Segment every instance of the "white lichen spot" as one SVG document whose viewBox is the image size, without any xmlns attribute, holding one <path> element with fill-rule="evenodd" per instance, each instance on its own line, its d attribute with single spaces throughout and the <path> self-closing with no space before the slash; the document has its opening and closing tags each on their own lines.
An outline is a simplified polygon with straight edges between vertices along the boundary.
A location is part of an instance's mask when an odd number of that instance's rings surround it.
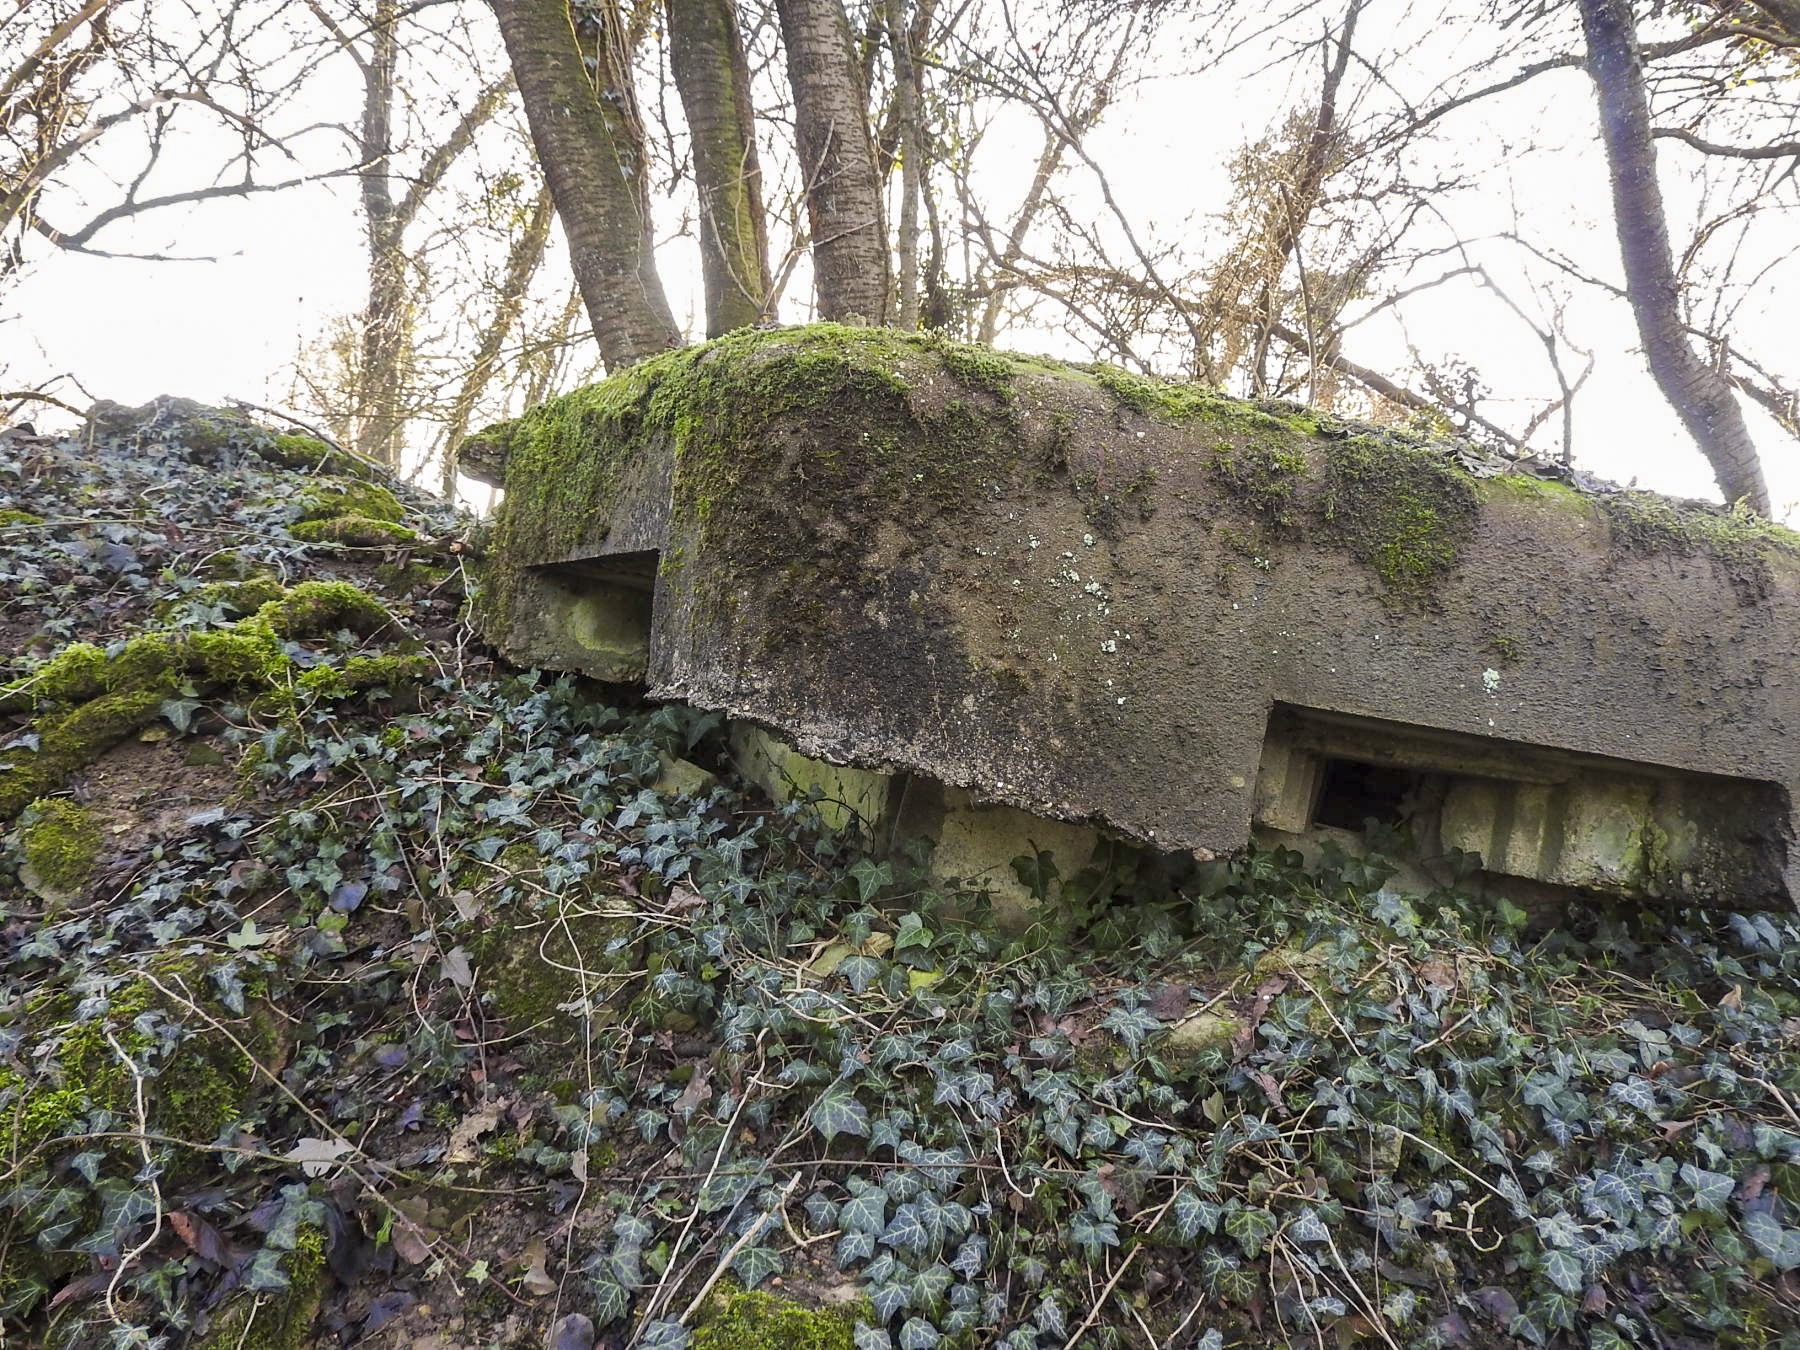
<svg viewBox="0 0 1800 1350">
<path fill-rule="evenodd" d="M 1126 702 L 1126 697 L 1119 697 L 1116 701 L 1118 706 L 1124 706 Z"/>
<path fill-rule="evenodd" d="M 1116 640 L 1109 639 L 1104 641 L 1100 644 L 1100 650 L 1104 653 L 1110 654 L 1118 652 L 1118 644 Z"/>
<path fill-rule="evenodd" d="M 1088 547 L 1094 546 L 1096 542 L 1095 536 L 1090 533 L 1084 533 L 1083 538 L 1083 544 Z"/>
<path fill-rule="evenodd" d="M 1253 558 L 1253 564 L 1257 569 L 1265 571 L 1270 570 L 1272 564 L 1270 559 L 1261 556 Z"/>
<path fill-rule="evenodd" d="M 1028 537 L 1028 547 L 1034 550 L 1040 547 L 1040 540 L 1034 535 Z"/>
<path fill-rule="evenodd" d="M 1500 672 L 1493 668 L 1488 668 L 1483 671 L 1482 681 L 1485 691 L 1490 695 L 1496 695 L 1501 682 Z"/>
</svg>

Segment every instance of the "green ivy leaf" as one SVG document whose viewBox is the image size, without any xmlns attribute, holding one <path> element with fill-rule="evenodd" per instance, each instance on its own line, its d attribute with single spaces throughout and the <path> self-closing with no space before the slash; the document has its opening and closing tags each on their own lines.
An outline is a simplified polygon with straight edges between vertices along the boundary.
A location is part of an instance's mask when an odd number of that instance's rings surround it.
<svg viewBox="0 0 1800 1350">
<path fill-rule="evenodd" d="M 838 964 L 835 973 L 846 979 L 855 993 L 862 995 L 880 977 L 885 967 L 882 961 L 872 956 L 860 954 L 847 957 Z"/>
<path fill-rule="evenodd" d="M 1278 1224 L 1273 1214 L 1262 1208 L 1243 1207 L 1226 1214 L 1224 1222 L 1225 1232 L 1235 1240 L 1246 1258 L 1253 1260 L 1260 1255 L 1266 1242 L 1277 1230 Z"/>
<path fill-rule="evenodd" d="M 870 1290 L 869 1299 L 873 1311 L 884 1323 L 890 1322 L 910 1306 L 912 1294 L 909 1286 L 901 1283 L 891 1283 L 874 1287 Z"/>
<path fill-rule="evenodd" d="M 764 1280 L 783 1271 L 785 1267 L 781 1256 L 771 1248 L 752 1245 L 741 1250 L 731 1263 L 733 1272 L 746 1290 L 754 1289 Z"/>
<path fill-rule="evenodd" d="M 1221 1214 L 1220 1207 L 1207 1200 L 1191 1187 L 1184 1187 L 1176 1196 L 1173 1211 L 1177 1230 L 1183 1241 L 1192 1242 L 1201 1231 L 1209 1234 L 1216 1231 Z"/>
<path fill-rule="evenodd" d="M 1723 1214 L 1736 1185 L 1734 1178 L 1727 1174 L 1701 1168 L 1692 1163 L 1684 1163 L 1680 1169 L 1680 1179 L 1693 1190 L 1695 1203 L 1701 1208 L 1713 1213 Z"/>
<path fill-rule="evenodd" d="M 1545 1253 L 1542 1269 L 1547 1279 L 1561 1291 L 1572 1295 L 1580 1292 L 1584 1286 L 1584 1276 L 1580 1261 L 1569 1252 L 1558 1248 L 1554 1248 Z"/>
<path fill-rule="evenodd" d="M 1800 1231 L 1787 1229 L 1771 1214 L 1764 1210 L 1754 1210 L 1744 1216 L 1743 1225 L 1744 1231 L 1761 1254 L 1781 1271 L 1790 1271 L 1800 1265 Z"/>
<path fill-rule="evenodd" d="M 823 1090 L 815 1102 L 812 1114 L 813 1125 L 828 1143 L 841 1134 L 863 1137 L 869 1135 L 869 1111 L 855 1098 L 853 1086 L 846 1080 L 839 1080 Z"/>
</svg>

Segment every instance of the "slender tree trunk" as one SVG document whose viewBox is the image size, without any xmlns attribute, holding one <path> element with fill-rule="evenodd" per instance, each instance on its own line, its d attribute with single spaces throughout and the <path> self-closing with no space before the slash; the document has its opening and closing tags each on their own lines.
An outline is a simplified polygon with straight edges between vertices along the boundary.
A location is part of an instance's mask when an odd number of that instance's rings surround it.
<svg viewBox="0 0 1800 1350">
<path fill-rule="evenodd" d="M 1251 365 L 1254 391 L 1259 397 L 1268 395 L 1267 366 L 1272 329 L 1279 316 L 1279 285 L 1287 264 L 1297 248 L 1304 228 L 1318 202 L 1338 137 L 1336 110 L 1337 96 L 1348 69 L 1357 22 L 1366 0 L 1351 0 L 1333 61 L 1327 66 L 1314 125 L 1299 161 L 1292 190 L 1283 194 L 1275 209 L 1274 227 L 1266 244 L 1268 252 L 1260 295 L 1256 303 L 1258 321 Z"/>
<path fill-rule="evenodd" d="M 682 343 L 655 266 L 646 174 L 647 160 L 622 18 L 612 2 L 575 13 L 567 0 L 492 0 L 536 147 L 569 246 L 572 267 L 607 369 L 616 370 Z M 583 58 L 596 63 L 591 76 Z"/>
<path fill-rule="evenodd" d="M 795 105 L 797 147 L 806 195 L 819 311 L 825 319 L 883 325 L 889 320 L 891 287 L 890 262 L 879 180 L 868 126 L 867 99 L 841 0 L 776 0 Z"/>
<path fill-rule="evenodd" d="M 1758 456 L 1727 376 L 1696 354 L 1683 332 L 1665 210 L 1656 174 L 1656 160 L 1634 19 L 1628 0 L 1579 0 L 1591 74 L 1597 92 L 1602 137 L 1607 153 L 1616 226 L 1626 275 L 1626 288 L 1653 376 L 1710 463 L 1727 503 L 1741 502 L 1766 517 L 1771 505 Z"/>
<path fill-rule="evenodd" d="M 371 50 L 361 66 L 364 84 L 364 101 L 359 143 L 361 162 L 359 177 L 369 261 L 368 293 L 362 323 L 354 409 L 357 449 L 393 470 L 399 466 L 404 426 L 404 363 L 409 345 L 409 297 L 401 235 L 405 225 L 397 213 L 393 187 L 393 104 L 399 52 L 397 0 L 378 0 L 370 26 Z"/>
<path fill-rule="evenodd" d="M 1061 163 L 1065 145 L 1063 138 L 1051 130 L 1046 130 L 1045 142 L 1037 163 L 1032 180 L 1008 234 L 1006 245 L 993 272 L 976 335 L 979 342 L 990 345 L 994 342 L 1005 297 L 1017 286 L 1009 275 L 1023 254 L 1025 240 L 1048 195 L 1049 186 Z"/>
<path fill-rule="evenodd" d="M 922 147 L 923 136 L 919 125 L 917 75 L 911 49 L 911 34 L 906 19 L 906 0 L 885 0 L 886 29 L 895 68 L 895 86 L 902 185 L 897 244 L 898 302 L 895 326 L 907 331 L 916 331 L 919 319 L 919 279 L 918 256 Z"/>
<path fill-rule="evenodd" d="M 477 403 L 493 379 L 505 341 L 519 321 L 532 278 L 542 263 L 554 217 L 554 207 L 548 186 L 541 188 L 526 226 L 509 251 L 492 319 L 482 334 L 471 364 L 457 392 L 445 430 L 441 490 L 446 498 L 454 497 L 459 456 Z"/>
<path fill-rule="evenodd" d="M 691 136 L 700 218 L 700 238 L 708 338 L 764 319 L 772 288 L 748 68 L 739 30 L 734 0 L 665 0 L 669 29 L 669 58 Z"/>
</svg>

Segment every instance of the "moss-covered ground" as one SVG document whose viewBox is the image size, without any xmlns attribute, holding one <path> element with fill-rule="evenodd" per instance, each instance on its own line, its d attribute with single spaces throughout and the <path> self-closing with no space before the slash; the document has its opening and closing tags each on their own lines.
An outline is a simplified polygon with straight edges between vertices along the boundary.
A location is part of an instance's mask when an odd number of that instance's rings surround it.
<svg viewBox="0 0 1800 1350">
<path fill-rule="evenodd" d="M 140 730 L 228 757 L 216 803 L 176 817 L 108 795 L 103 765 L 76 765 L 0 843 L 0 1312 L 8 1342 L 65 1346 L 537 1345 L 572 1313 L 591 1321 L 596 1344 L 747 1350 L 896 1346 L 1792 1346 L 1800 1262 L 1800 930 L 1784 916 L 1593 910 L 1547 933 L 1457 890 L 1402 894 L 1374 836 L 1366 856 L 1325 850 L 1314 866 L 1281 851 L 1064 878 L 1061 903 L 1022 935 L 986 928 L 979 897 L 934 890 L 899 858 L 870 858 L 801 803 L 779 810 L 731 775 L 718 720 L 489 661 L 435 580 L 289 540 L 275 557 L 257 552 L 280 469 L 210 474 L 210 512 L 108 541 L 78 520 L 77 497 L 184 471 L 103 457 L 42 474 L 0 457 L 0 491 L 47 523 L 0 539 L 0 567 L 39 579 L 0 734 L 12 755 L 62 717 L 101 716 L 136 690 Z M 109 820 L 79 899 L 54 906 L 21 884 L 30 823 L 75 809 Z M 242 680 L 208 680 L 187 634 L 231 638 Z M 406 641 L 417 664 L 368 685 L 355 672 Z M 700 791 L 669 790 L 672 758 L 715 772 Z M 278 593 L 216 590 L 286 561 Z M 458 522 L 408 502 L 423 535 L 453 538 Z"/>
</svg>

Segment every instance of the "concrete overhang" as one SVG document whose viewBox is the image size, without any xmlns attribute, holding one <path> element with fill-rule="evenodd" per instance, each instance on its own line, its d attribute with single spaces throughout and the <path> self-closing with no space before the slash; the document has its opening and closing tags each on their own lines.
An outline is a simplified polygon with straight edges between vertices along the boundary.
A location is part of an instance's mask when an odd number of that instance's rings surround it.
<svg viewBox="0 0 1800 1350">
<path fill-rule="evenodd" d="M 1743 907 L 1789 906 L 1800 893 L 1795 804 L 1800 778 L 1800 536 L 1762 523 L 1644 493 L 1575 491 L 1451 441 L 1382 431 L 1285 406 L 1252 406 L 1204 390 L 883 331 L 824 326 L 742 334 L 659 358 L 485 434 L 482 453 L 505 464 L 505 496 L 478 620 L 511 658 L 623 681 L 767 728 L 814 759 L 930 780 L 1035 817 L 1087 825 L 1164 850 L 1235 851 L 1257 824 L 1298 833 L 1362 808 L 1416 814 L 1437 846 L 1479 852 L 1488 870 L 1560 886 Z"/>
</svg>

